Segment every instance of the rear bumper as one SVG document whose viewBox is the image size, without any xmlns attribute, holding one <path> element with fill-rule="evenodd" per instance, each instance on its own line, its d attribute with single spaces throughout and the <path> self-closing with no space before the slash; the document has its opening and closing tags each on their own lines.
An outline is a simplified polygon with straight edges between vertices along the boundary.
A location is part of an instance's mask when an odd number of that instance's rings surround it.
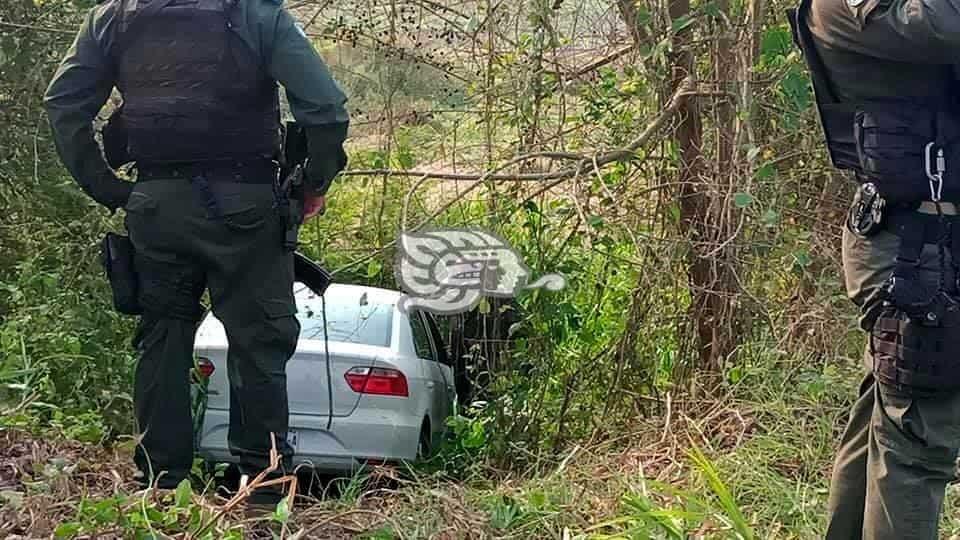
<svg viewBox="0 0 960 540">
<path fill-rule="evenodd" d="M 382 409 L 356 410 L 350 417 L 334 417 L 331 430 L 327 430 L 327 416 L 295 415 L 290 416 L 290 441 L 294 449 L 294 466 L 307 465 L 320 472 L 354 472 L 368 461 L 377 462 L 413 461 L 416 457 L 422 419 Z M 217 462 L 235 462 L 236 458 L 230 454 L 227 442 L 229 411 L 214 409 L 206 411 L 199 452 L 204 459 Z"/>
</svg>

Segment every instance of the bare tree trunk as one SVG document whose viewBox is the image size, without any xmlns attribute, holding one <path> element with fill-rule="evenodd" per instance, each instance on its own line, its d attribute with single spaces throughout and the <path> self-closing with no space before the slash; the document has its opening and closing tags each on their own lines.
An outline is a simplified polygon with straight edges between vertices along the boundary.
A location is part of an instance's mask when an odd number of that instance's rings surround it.
<svg viewBox="0 0 960 540">
<path fill-rule="evenodd" d="M 755 123 L 752 117 L 755 113 L 753 105 L 753 83 L 754 75 L 752 69 L 760 55 L 761 37 L 761 19 L 765 0 L 748 0 L 746 29 L 747 35 L 742 37 L 744 46 L 740 47 L 742 54 L 740 78 L 741 78 L 740 104 L 741 110 L 747 114 L 738 129 L 739 141 L 744 144 L 756 144 L 756 135 L 753 129 Z"/>
<path fill-rule="evenodd" d="M 733 171 L 735 132 L 735 107 L 732 101 L 736 95 L 734 81 L 725 79 L 736 73 L 736 56 L 733 46 L 732 28 L 724 24 L 716 44 L 714 58 L 714 68 L 719 90 L 728 94 L 720 97 L 716 105 L 717 123 L 717 144 L 718 170 L 721 180 L 728 178 Z M 718 8 L 722 14 L 729 15 L 729 0 L 719 0 Z"/>
<path fill-rule="evenodd" d="M 692 300 L 690 310 L 695 336 L 698 366 L 711 372 L 719 372 L 725 359 L 736 347 L 732 308 L 735 286 L 735 253 L 732 245 L 721 245 L 734 231 L 734 218 L 729 199 L 735 188 L 736 109 L 731 97 L 720 97 L 715 108 L 715 167 L 709 168 L 704 154 L 701 109 L 697 98 L 692 97 L 681 107 L 674 137 L 679 147 L 680 165 L 677 194 L 680 210 L 680 231 L 690 242 L 687 264 L 688 277 Z M 669 96 L 689 74 L 696 77 L 696 56 L 692 48 L 691 27 L 677 33 L 674 42 Z M 712 66 L 717 78 L 736 72 L 732 37 L 725 33 L 715 47 Z M 631 0 L 617 0 L 617 7 L 633 39 L 638 42 L 644 39 L 635 2 Z M 669 19 L 676 21 L 691 14 L 690 0 L 672 0 L 668 6 Z M 728 90 L 731 85 L 724 82 L 718 85 L 718 90 Z M 720 9 L 729 10 L 728 0 L 723 0 Z"/>
<path fill-rule="evenodd" d="M 712 202 L 699 229 L 704 239 L 709 240 L 700 253 L 693 251 L 702 263 L 711 266 L 708 281 L 695 284 L 704 296 L 703 302 L 708 305 L 706 312 L 712 319 L 699 321 L 700 325 L 709 324 L 711 331 L 710 343 L 704 342 L 705 330 L 700 329 L 700 365 L 716 372 L 721 370 L 724 362 L 736 348 L 739 323 L 733 307 L 738 293 L 736 275 L 738 269 L 737 244 L 732 239 L 737 233 L 738 212 L 733 203 L 734 194 L 745 184 L 740 177 L 742 171 L 738 164 L 735 144 L 737 137 L 735 98 L 735 80 L 729 80 L 737 74 L 733 30 L 729 24 L 729 0 L 719 0 L 718 8 L 725 17 L 720 20 L 719 36 L 713 51 L 714 79 L 720 92 L 714 107 L 715 114 L 716 166 L 713 171 L 714 178 L 708 196 Z"/>
<path fill-rule="evenodd" d="M 700 368 L 718 369 L 715 347 L 716 326 L 720 319 L 720 305 L 712 293 L 712 287 L 716 283 L 714 269 L 710 259 L 701 256 L 699 252 L 710 240 L 712 235 L 706 230 L 710 212 L 709 185 L 705 178 L 707 174 L 703 152 L 703 130 L 698 98 L 691 98 L 685 102 L 680 111 L 680 119 L 674 135 L 679 147 L 680 162 L 679 183 L 680 229 L 692 245 L 688 255 L 688 275 L 692 297 L 691 314 L 697 337 L 697 353 Z M 691 37 L 689 28 L 678 33 L 675 39 L 671 85 L 675 90 L 686 76 L 696 75 L 696 60 L 690 43 Z M 672 20 L 677 20 L 690 14 L 690 0 L 673 0 L 669 5 L 669 14 Z"/>
<path fill-rule="evenodd" d="M 543 103 L 546 96 L 544 81 L 544 57 L 547 41 L 550 7 L 544 0 L 533 0 L 531 8 L 530 19 L 532 23 L 533 43 L 532 55 L 529 64 L 529 70 L 527 83 L 521 91 L 518 102 L 520 117 L 524 123 L 520 130 L 518 154 L 534 153 L 540 150 L 542 141 L 541 130 L 542 117 L 544 108 Z M 521 167 L 522 172 L 537 172 L 542 170 L 537 161 L 531 160 Z"/>
</svg>

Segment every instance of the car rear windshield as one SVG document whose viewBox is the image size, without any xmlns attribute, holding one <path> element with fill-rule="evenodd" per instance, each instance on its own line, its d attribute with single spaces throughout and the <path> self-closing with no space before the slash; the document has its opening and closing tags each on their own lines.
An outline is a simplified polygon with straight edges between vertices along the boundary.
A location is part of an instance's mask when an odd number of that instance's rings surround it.
<svg viewBox="0 0 960 540">
<path fill-rule="evenodd" d="M 362 289 L 346 289 L 330 288 L 326 295 L 326 315 L 330 341 L 386 347 L 391 345 L 394 304 L 374 303 Z M 321 298 L 307 289 L 299 287 L 297 291 L 298 317 L 301 324 L 301 339 L 324 340 Z"/>
</svg>

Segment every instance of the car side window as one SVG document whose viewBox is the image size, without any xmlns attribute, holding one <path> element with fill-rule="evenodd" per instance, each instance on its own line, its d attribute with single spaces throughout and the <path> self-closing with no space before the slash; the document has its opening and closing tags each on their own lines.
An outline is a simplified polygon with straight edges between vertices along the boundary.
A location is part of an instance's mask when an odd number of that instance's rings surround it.
<svg viewBox="0 0 960 540">
<path fill-rule="evenodd" d="M 444 365 L 453 366 L 446 349 L 441 332 L 437 323 L 433 316 L 427 314 L 423 314 L 424 318 L 425 319 L 434 344 L 436 348 L 438 361 Z"/>
<path fill-rule="evenodd" d="M 425 324 L 421 313 L 417 312 L 411 312 L 409 317 L 416 353 L 419 358 L 433 361 L 437 361 L 437 359 L 430 341 L 429 332 Z"/>
</svg>

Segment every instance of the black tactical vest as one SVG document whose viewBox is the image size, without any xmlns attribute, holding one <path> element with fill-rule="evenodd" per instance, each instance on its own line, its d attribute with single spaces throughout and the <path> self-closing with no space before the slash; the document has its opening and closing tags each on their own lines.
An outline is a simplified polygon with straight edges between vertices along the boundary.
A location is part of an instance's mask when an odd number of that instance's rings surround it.
<svg viewBox="0 0 960 540">
<path fill-rule="evenodd" d="M 117 68 L 117 84 L 124 101 L 121 117 L 127 131 L 129 157 L 141 164 L 246 160 L 277 157 L 280 141 L 280 119 L 277 83 L 266 74 L 256 54 L 232 31 L 229 16 L 234 0 L 121 0 L 119 26 L 111 53 Z"/>
<path fill-rule="evenodd" d="M 955 84 L 935 93 L 941 97 L 924 98 L 892 96 L 853 101 L 839 99 L 815 45 L 813 36 L 805 20 L 812 1 L 802 0 L 799 8 L 788 13 L 795 41 L 800 47 L 811 74 L 817 106 L 831 161 L 839 169 L 853 171 L 861 182 L 875 184 L 886 202 L 911 204 L 938 197 L 945 201 L 960 202 L 960 111 Z M 930 184 L 937 175 L 943 180 L 937 187 Z M 944 66 L 943 71 L 949 71 L 951 66 Z"/>
</svg>

